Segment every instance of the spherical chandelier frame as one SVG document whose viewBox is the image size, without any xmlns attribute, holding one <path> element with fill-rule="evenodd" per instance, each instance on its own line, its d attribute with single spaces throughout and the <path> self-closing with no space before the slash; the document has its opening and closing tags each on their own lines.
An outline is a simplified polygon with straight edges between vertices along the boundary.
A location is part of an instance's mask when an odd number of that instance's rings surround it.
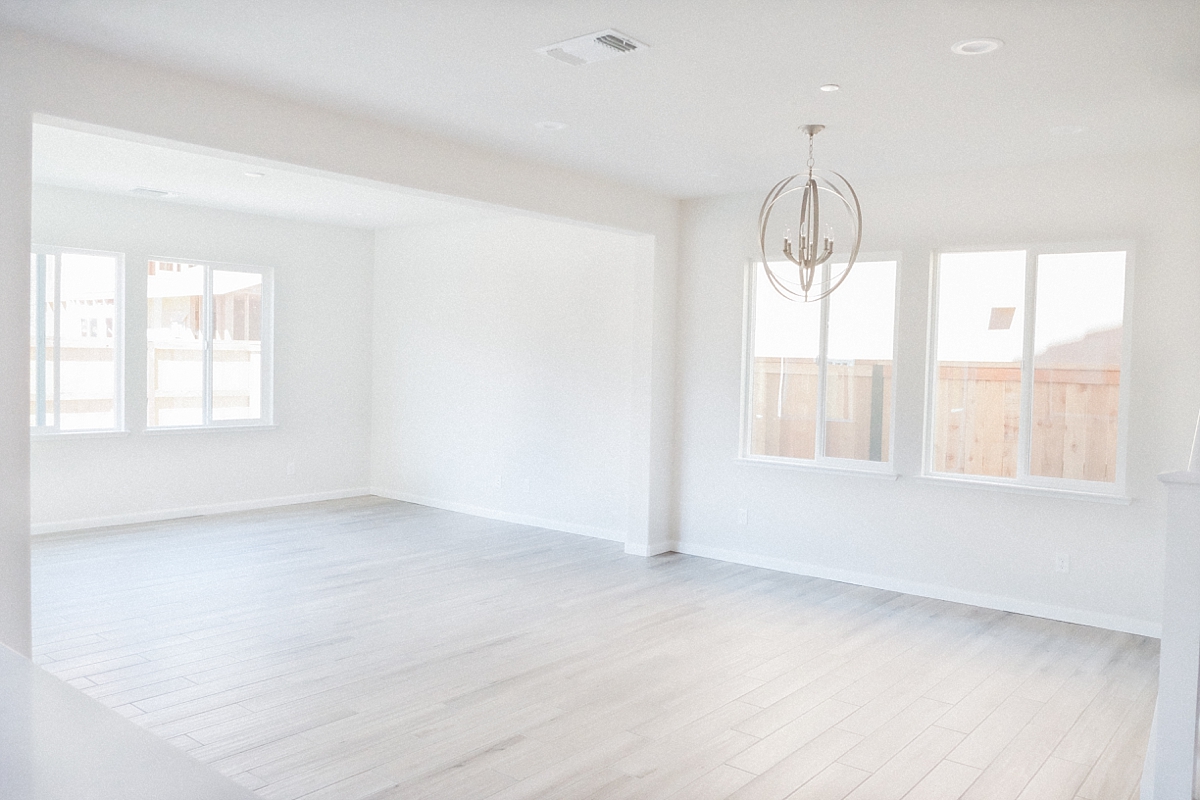
<svg viewBox="0 0 1200 800">
<path fill-rule="evenodd" d="M 778 182 L 767 195 L 760 210 L 758 223 L 760 251 L 765 272 L 772 286 L 782 297 L 797 302 L 817 302 L 828 296 L 845 281 L 857 259 L 861 244 L 861 208 L 857 194 L 847 179 L 837 171 L 814 168 L 813 138 L 824 126 L 808 125 L 803 128 L 809 137 L 809 157 L 806 172 L 797 173 Z M 800 212 L 797 219 L 798 233 L 796 240 L 792 240 L 790 232 L 785 236 L 781 254 L 788 264 L 795 266 L 797 271 L 794 278 L 780 273 L 777 258 L 774 267 L 767 254 L 767 236 L 772 214 L 781 201 L 800 193 Z M 845 267 L 835 274 L 823 265 L 833 256 L 833 231 L 823 235 L 820 224 L 820 199 L 823 194 L 844 209 L 849 220 L 852 234 L 852 244 Z M 820 269 L 821 279 L 816 278 Z"/>
</svg>

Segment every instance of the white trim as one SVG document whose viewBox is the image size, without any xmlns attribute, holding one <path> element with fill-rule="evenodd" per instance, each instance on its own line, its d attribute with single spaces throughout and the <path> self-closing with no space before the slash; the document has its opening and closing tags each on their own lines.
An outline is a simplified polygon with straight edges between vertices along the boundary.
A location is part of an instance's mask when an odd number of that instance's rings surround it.
<svg viewBox="0 0 1200 800">
<path fill-rule="evenodd" d="M 887 410 L 888 438 L 887 445 L 888 459 L 880 462 L 864 461 L 858 463 L 878 465 L 878 469 L 864 466 L 858 467 L 855 460 L 825 456 L 827 429 L 827 403 L 828 335 L 831 295 L 822 298 L 819 307 L 818 350 L 817 356 L 818 378 L 813 459 L 762 456 L 752 453 L 753 429 L 754 337 L 756 325 L 758 270 L 761 261 L 753 257 L 746 260 L 744 269 L 740 422 L 737 460 L 780 459 L 786 462 L 795 462 L 797 467 L 835 473 L 854 473 L 879 472 L 894 477 L 897 393 L 895 389 L 900 334 L 900 287 L 903 252 L 893 251 L 858 255 L 856 263 L 890 262 L 894 264 L 893 314 L 892 386 Z M 823 268 L 823 276 L 828 276 L 831 267 L 828 261 Z"/>
<path fill-rule="evenodd" d="M 926 378 L 922 454 L 922 479 L 949 481 L 1025 494 L 1053 495 L 1121 504 L 1132 502 L 1125 494 L 1126 486 L 1132 347 L 1134 240 L 1123 239 L 1042 245 L 1034 244 L 995 247 L 939 248 L 931 252 L 926 357 Z M 1040 256 L 1044 255 L 1097 253 L 1122 251 L 1125 256 L 1121 364 L 1118 394 L 1117 443 L 1115 473 L 1111 491 L 1092 491 L 1088 481 L 1030 475 L 1032 446 L 1037 296 L 1036 287 Z M 1024 251 L 1026 260 L 1023 297 L 1024 309 L 1018 438 L 1017 471 L 1015 480 L 988 476 L 963 477 L 958 473 L 939 472 L 934 469 L 937 377 L 938 368 L 937 337 L 940 286 L 941 256 L 946 254 L 1009 252 Z"/>
<path fill-rule="evenodd" d="M 1017 462 L 1016 477 L 1019 482 L 1029 482 L 1031 474 L 1033 427 L 1033 399 L 1035 388 L 1035 374 L 1038 270 L 1039 266 L 1039 254 L 1028 248 L 1025 252 L 1025 263 L 1023 305 L 1022 355 L 1019 404 Z"/>
<path fill-rule="evenodd" d="M 874 588 L 1008 612 L 1156 638 L 1161 638 L 1161 623 L 1129 617 L 1060 606 L 943 586 L 809 564 L 769 556 L 765 556 L 686 542 L 676 542 L 671 548 L 678 553 Z"/>
<path fill-rule="evenodd" d="M 825 462 L 826 456 L 828 413 L 828 351 L 830 298 L 828 294 L 820 300 L 817 363 L 817 385 L 814 448 L 814 462 L 819 463 Z M 828 261 L 822 265 L 822 280 L 828 285 L 831 267 Z M 895 360 L 895 339 L 893 339 L 893 372 Z M 785 378 L 781 362 L 781 387 Z M 893 293 L 893 317 L 897 297 Z M 754 298 L 757 302 L 757 287 Z M 757 270 L 755 274 L 757 281 Z"/>
<path fill-rule="evenodd" d="M 853 475 L 894 481 L 900 476 L 891 469 L 891 463 L 864 461 L 862 467 L 852 466 L 853 462 L 848 459 L 828 459 L 818 462 L 813 460 L 770 456 L 748 455 L 737 458 L 737 462 L 753 465 L 839 475 Z M 867 465 L 881 464 L 884 468 L 874 469 Z"/>
<path fill-rule="evenodd" d="M 128 430 L 127 408 L 127 392 L 126 377 L 127 373 L 126 330 L 127 298 L 125 253 L 119 253 L 114 295 L 114 352 L 115 356 L 114 373 L 114 427 L 116 432 L 124 432 Z"/>
<path fill-rule="evenodd" d="M 1161 482 L 1172 484 L 1181 484 L 1200 485 L 1200 472 L 1188 470 L 1182 471 L 1173 471 L 1160 473 L 1158 477 Z"/>
<path fill-rule="evenodd" d="M 126 430 L 89 429 L 62 431 L 39 431 L 31 428 L 30 442 L 47 441 L 58 441 L 88 439 L 121 438 L 129 436 L 131 432 Z"/>
<path fill-rule="evenodd" d="M 640 544 L 626 543 L 624 550 L 626 554 L 641 557 L 651 557 L 667 553 L 673 552 L 673 545 L 669 542 L 663 541 L 650 544 Z"/>
<path fill-rule="evenodd" d="M 37 269 L 44 282 L 47 268 L 45 260 L 48 255 L 54 257 L 54 297 L 52 304 L 54 310 L 54 335 L 55 349 L 53 385 L 54 391 L 52 404 L 43 396 L 44 408 L 53 406 L 54 424 L 41 426 L 31 425 L 31 436 L 48 437 L 77 433 L 101 433 L 120 434 L 127 432 L 125 384 L 126 364 L 125 332 L 126 328 L 126 272 L 125 253 L 121 252 L 66 246 L 32 244 L 30 250 L 31 254 L 38 257 Z M 61 430 L 61 396 L 62 304 L 61 296 L 62 282 L 62 262 L 64 254 L 107 257 L 114 259 L 113 308 L 113 427 L 84 429 L 78 432 Z M 44 326 L 40 333 L 44 345 L 45 333 Z"/>
<path fill-rule="evenodd" d="M 1129 426 L 1131 399 L 1134 322 L 1134 293 L 1136 242 L 1129 241 L 1124 243 L 1125 255 L 1125 277 L 1123 317 L 1123 334 L 1121 360 L 1122 366 L 1119 385 L 1118 414 L 1117 462 L 1115 476 L 1117 486 L 1127 487 L 1128 472 Z"/>
<path fill-rule="evenodd" d="M 352 488 L 339 490 L 221 503 L 190 507 L 157 510 L 153 511 L 31 524 L 31 535 L 41 535 L 106 527 L 161 521 L 214 514 L 261 509 L 305 503 L 365 496 L 373 493 L 367 488 Z"/>
<path fill-rule="evenodd" d="M 755 356 L 753 354 L 753 334 L 756 324 L 756 281 L 758 261 L 752 258 L 746 260 L 743 273 L 743 317 L 741 351 L 740 392 L 738 458 L 743 457 L 751 452 L 752 444 L 752 387 Z"/>
<path fill-rule="evenodd" d="M 923 415 L 921 457 L 921 474 L 932 474 L 935 448 L 933 438 L 935 433 L 936 417 L 935 403 L 938 368 L 936 358 L 938 301 L 940 290 L 940 272 L 938 268 L 941 251 L 934 250 L 930 253 L 926 319 L 925 373 L 925 393 L 923 405 Z"/>
<path fill-rule="evenodd" d="M 237 421 L 223 421 L 205 425 L 177 426 L 148 427 L 138 433 L 154 436 L 193 433 L 206 433 L 222 431 L 262 431 L 275 430 L 280 427 L 276 424 L 264 424 L 252 421 L 241 423 Z"/>
<path fill-rule="evenodd" d="M 998 478 L 994 479 L 985 477 L 978 478 L 941 473 L 910 476 L 912 480 L 922 483 L 951 485 L 1017 494 L 1046 496 L 1119 505 L 1130 505 L 1134 498 L 1118 493 L 1084 490 L 1018 482 Z M 1071 481 L 1071 486 L 1082 482 Z"/>
<path fill-rule="evenodd" d="M 381 497 L 469 515 L 557 531 L 624 543 L 627 535 L 622 531 L 528 515 L 506 512 L 453 501 L 444 500 L 403 492 L 396 492 L 372 486 L 369 493 Z M 668 552 L 671 546 L 665 543 L 661 552 Z"/>
<path fill-rule="evenodd" d="M 198 425 L 178 426 L 150 426 L 147 412 L 142 421 L 145 432 L 172 429 L 193 429 L 219 427 L 237 427 L 274 428 L 274 267 L 206 260 L 156 256 L 146 257 L 146 262 L 185 264 L 203 268 L 203 294 L 201 308 L 201 344 L 202 364 L 201 409 L 202 422 Z M 213 296 L 213 271 L 238 272 L 261 275 L 260 335 L 260 417 L 242 420 L 214 420 L 212 414 L 215 306 Z M 147 403 L 151 388 L 149 384 L 149 362 L 147 362 Z"/>
</svg>

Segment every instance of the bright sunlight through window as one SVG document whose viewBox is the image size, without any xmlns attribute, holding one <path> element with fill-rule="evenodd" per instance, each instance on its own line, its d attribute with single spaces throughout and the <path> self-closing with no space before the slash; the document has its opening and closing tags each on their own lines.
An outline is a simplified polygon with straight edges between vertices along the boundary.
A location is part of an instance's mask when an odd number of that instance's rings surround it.
<svg viewBox="0 0 1200 800">
<path fill-rule="evenodd" d="M 123 355 L 123 255 L 115 253 L 37 247 L 31 255 L 30 360 L 30 427 L 35 434 L 75 431 L 123 430 L 124 426 L 122 385 Z"/>
<path fill-rule="evenodd" d="M 270 423 L 270 276 L 267 270 L 249 267 L 229 267 L 166 261 L 149 261 L 147 273 L 147 321 L 148 427 L 182 427 L 211 425 L 260 424 Z"/>
<path fill-rule="evenodd" d="M 883 469 L 891 459 L 892 382 L 897 264 L 896 260 L 862 260 L 855 265 L 846 281 L 823 302 L 797 303 L 780 297 L 767 281 L 762 264 L 755 267 L 750 314 L 749 409 L 743 455 L 752 458 L 803 460 L 830 466 Z"/>
<path fill-rule="evenodd" d="M 1096 483 L 1119 484 L 1121 477 L 1121 386 L 1123 370 L 1126 251 L 1061 253 L 1016 250 L 999 252 L 942 253 L 937 260 L 934 369 L 931 378 L 931 472 L 1041 485 L 1066 486 L 1095 490 Z"/>
</svg>

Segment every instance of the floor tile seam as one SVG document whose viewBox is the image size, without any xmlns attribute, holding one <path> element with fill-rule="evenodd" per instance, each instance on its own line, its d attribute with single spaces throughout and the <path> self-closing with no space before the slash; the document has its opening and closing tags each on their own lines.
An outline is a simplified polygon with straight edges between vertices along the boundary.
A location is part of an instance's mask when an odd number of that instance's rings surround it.
<svg viewBox="0 0 1200 800">
<path fill-rule="evenodd" d="M 1079 715 L 1071 726 L 1059 741 L 1051 755 L 1057 758 L 1091 768 L 1098 764 L 1109 747 L 1125 725 L 1139 710 L 1136 700 L 1128 702 L 1128 706 L 1112 728 L 1111 733 L 1105 739 L 1102 746 L 1098 747 L 1098 754 L 1096 760 L 1090 764 L 1056 754 L 1061 747 L 1062 743 L 1080 721 L 1086 712 L 1087 708 Z"/>
<path fill-rule="evenodd" d="M 936 767 L 938 763 L 948 759 L 944 756 L 937 760 L 916 779 L 905 793 L 905 795 L 922 782 Z M 878 768 L 870 772 L 871 778 L 881 773 L 887 766 L 900 757 L 903 752 L 912 745 L 911 741 L 907 746 L 894 754 Z M 861 768 L 841 761 L 841 756 L 834 760 L 843 766 L 861 770 Z"/>
</svg>

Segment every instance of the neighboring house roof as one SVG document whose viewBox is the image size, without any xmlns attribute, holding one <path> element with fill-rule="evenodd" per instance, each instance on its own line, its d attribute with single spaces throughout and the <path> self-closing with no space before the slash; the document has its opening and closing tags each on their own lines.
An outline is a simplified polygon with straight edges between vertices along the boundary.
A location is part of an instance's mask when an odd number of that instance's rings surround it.
<svg viewBox="0 0 1200 800">
<path fill-rule="evenodd" d="M 1050 346 L 1043 352 L 1036 355 L 1036 366 L 1041 367 L 1055 367 L 1078 366 L 1097 367 L 1101 365 L 1120 365 L 1122 346 L 1122 327 L 1117 327 L 1090 332 L 1078 340 Z"/>
</svg>

